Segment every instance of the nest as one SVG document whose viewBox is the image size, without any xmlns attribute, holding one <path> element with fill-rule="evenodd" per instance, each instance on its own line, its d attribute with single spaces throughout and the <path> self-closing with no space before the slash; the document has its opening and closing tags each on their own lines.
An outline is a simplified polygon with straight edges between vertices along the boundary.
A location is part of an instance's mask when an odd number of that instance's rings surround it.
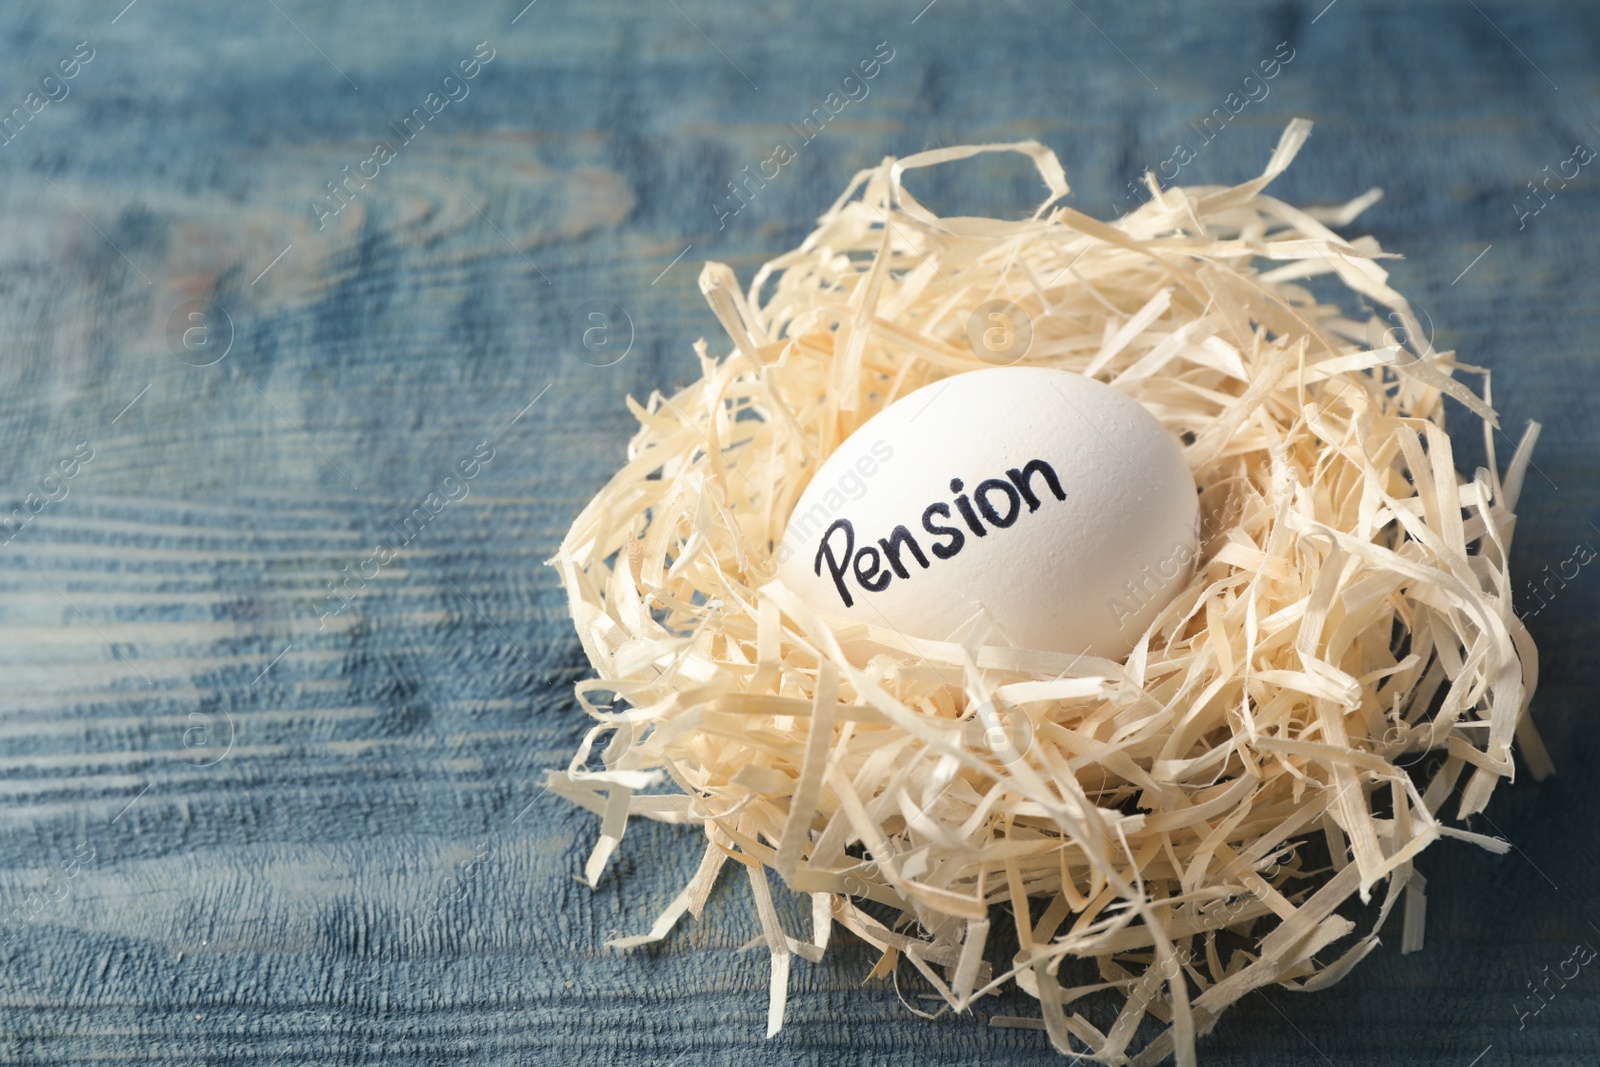
<svg viewBox="0 0 1600 1067">
<path fill-rule="evenodd" d="M 792 957 L 820 959 L 836 923 L 879 948 L 879 978 L 909 962 L 956 1013 L 1012 982 L 1038 1001 L 1037 1017 L 992 1017 L 991 1023 L 1043 1029 L 1056 1049 L 1112 1063 L 1194 1062 L 1194 1042 L 1232 1002 L 1268 983 L 1308 992 L 1335 983 L 1378 944 L 1378 930 L 1402 899 L 1402 950 L 1421 948 L 1425 899 L 1415 857 L 1443 836 L 1507 848 L 1461 826 L 1513 772 L 1514 739 L 1537 776 L 1550 764 L 1526 711 L 1536 680 L 1536 649 L 1513 610 L 1508 555 L 1516 502 L 1538 426 L 1532 423 L 1501 474 L 1487 372 L 1434 349 L 1405 299 L 1388 286 L 1377 241 L 1337 236 L 1379 192 L 1337 208 L 1301 210 L 1262 193 L 1305 143 L 1310 123 L 1289 125 L 1261 177 L 1233 187 L 1162 187 L 1148 174 L 1149 201 L 1112 223 L 1060 204 L 1069 187 L 1056 156 L 1035 142 L 939 149 L 862 170 L 799 248 L 763 266 L 744 293 L 726 265 L 707 263 L 699 284 L 732 343 L 721 359 L 697 342 L 701 379 L 673 395 L 628 402 L 640 425 L 622 468 L 577 518 L 554 559 L 595 677 L 576 688 L 595 724 L 553 789 L 603 816 L 586 878 L 597 883 L 633 815 L 700 827 L 706 850 L 697 872 L 647 933 L 610 942 L 623 949 L 662 939 L 686 912 L 698 916 L 725 861 L 744 866 L 772 961 L 769 1035 L 781 1026 Z M 1095 376 L 1139 400 L 1181 439 L 1202 500 L 1204 543 L 1193 578 L 1121 663 L 983 643 L 980 625 L 963 641 L 910 643 L 893 630 L 821 617 L 771 576 L 789 512 L 819 465 L 863 420 L 916 387 L 989 365 L 967 342 L 968 314 L 993 299 L 1010 300 L 1032 320 L 1027 362 Z M 903 187 L 907 172 L 989 152 L 1021 152 L 1034 162 L 1050 196 L 1030 218 L 938 218 Z M 1442 420 L 1446 395 L 1481 418 L 1489 468 L 1459 477 Z M 783 927 L 766 869 L 813 902 L 810 935 Z M 983 741 L 997 722 L 1027 743 L 1003 760 Z M 1006 955 L 988 942 L 993 922 L 1014 925 L 1015 955 Z M 1320 303 L 1303 280 L 1342 286 L 1340 303 Z"/>
</svg>

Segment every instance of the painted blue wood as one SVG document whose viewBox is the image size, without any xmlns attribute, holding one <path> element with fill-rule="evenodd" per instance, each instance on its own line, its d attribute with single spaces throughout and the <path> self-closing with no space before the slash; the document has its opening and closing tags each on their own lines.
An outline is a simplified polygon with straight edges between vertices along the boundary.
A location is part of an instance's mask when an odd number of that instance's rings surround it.
<svg viewBox="0 0 1600 1067">
<path fill-rule="evenodd" d="M 1593 171 L 1529 190 L 1600 136 L 1600 18 L 1587 3 L 1306 3 L 784 2 L 348 4 L 79 0 L 0 8 L 0 324 L 0 505 L 15 513 L 0 568 L 0 1064 L 1052 1063 L 1041 1034 L 988 1028 L 988 1014 L 1032 1011 L 1014 998 L 965 1018 L 917 1021 L 883 983 L 860 985 L 870 954 L 846 942 L 822 966 L 797 965 L 787 1029 L 764 1041 L 766 966 L 742 884 L 720 886 L 704 919 L 653 950 L 620 958 L 602 940 L 646 927 L 695 860 L 680 832 L 638 825 L 597 892 L 576 883 L 597 823 L 539 791 L 584 729 L 570 687 L 586 671 L 546 559 L 572 516 L 621 459 L 630 424 L 622 400 L 692 376 L 691 340 L 717 331 L 693 284 L 701 260 L 718 257 L 742 272 L 795 243 L 856 168 L 930 145 L 1036 136 L 1062 153 L 1079 207 L 1112 214 L 1139 173 L 1191 147 L 1179 181 L 1224 183 L 1256 173 L 1289 116 L 1317 119 L 1317 133 L 1278 191 L 1304 203 L 1387 189 L 1363 225 L 1409 257 L 1394 272 L 1447 346 L 1492 369 L 1508 432 L 1545 422 L 1514 552 L 1523 575 L 1555 572 L 1600 531 L 1595 407 L 1599 198 Z M 1422 857 L 1429 883 L 1428 950 L 1402 958 L 1396 936 L 1333 991 L 1251 995 L 1201 1047 L 1208 1065 L 1594 1063 L 1600 1056 L 1600 973 L 1549 981 L 1576 942 L 1600 943 L 1594 721 L 1600 573 L 1583 566 L 1529 622 L 1543 653 L 1537 711 L 1562 775 L 1503 789 L 1477 828 L 1517 844 L 1504 858 L 1448 843 Z M 928 202 L 944 211 L 1020 212 L 1039 196 L 1023 167 L 980 160 L 917 179 Z M 733 214 L 726 185 L 769 156 L 880 45 L 892 57 L 750 203 Z M 625 311 L 593 351 L 576 344 L 593 304 Z M 1281 46 L 1289 56 L 1263 91 L 1243 79 Z M 1463 463 L 1481 462 L 1479 435 L 1458 417 Z M 804 911 L 780 893 L 790 927 L 805 930 Z"/>
</svg>

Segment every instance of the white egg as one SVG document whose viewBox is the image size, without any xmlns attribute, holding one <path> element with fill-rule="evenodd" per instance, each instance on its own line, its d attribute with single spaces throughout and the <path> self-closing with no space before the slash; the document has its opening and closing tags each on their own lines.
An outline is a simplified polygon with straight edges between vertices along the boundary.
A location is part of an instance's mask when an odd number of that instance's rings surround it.
<svg viewBox="0 0 1600 1067">
<path fill-rule="evenodd" d="M 974 617 L 985 616 L 991 626 L 986 643 L 1124 659 L 1155 616 L 1187 585 L 1197 550 L 1199 514 L 1196 488 L 1178 440 L 1140 403 L 1106 384 L 1063 370 L 1014 366 L 967 372 L 916 390 L 867 420 L 823 463 L 797 503 L 777 552 L 779 579 L 818 611 L 890 628 L 908 639 L 959 640 Z"/>
</svg>

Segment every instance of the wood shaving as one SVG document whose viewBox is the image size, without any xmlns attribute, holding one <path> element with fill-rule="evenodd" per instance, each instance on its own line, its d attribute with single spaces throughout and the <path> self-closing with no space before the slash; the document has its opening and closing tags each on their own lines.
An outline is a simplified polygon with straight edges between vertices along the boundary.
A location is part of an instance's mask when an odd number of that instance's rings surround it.
<svg viewBox="0 0 1600 1067">
<path fill-rule="evenodd" d="M 1415 857 L 1441 836 L 1506 847 L 1454 824 L 1484 809 L 1497 782 L 1513 776 L 1513 740 L 1537 777 L 1551 765 L 1526 710 L 1537 680 L 1537 650 L 1513 609 L 1507 558 L 1535 423 L 1500 474 L 1488 373 L 1433 348 L 1404 297 L 1389 287 L 1376 240 L 1340 238 L 1318 218 L 1348 224 L 1377 191 L 1341 207 L 1303 211 L 1264 194 L 1311 132 L 1296 119 L 1259 178 L 1231 187 L 1151 187 L 1151 200 L 1112 223 L 1060 204 L 1069 187 L 1057 156 L 1036 142 L 940 148 L 860 171 L 800 247 L 761 267 L 745 292 L 724 264 L 707 263 L 699 284 L 732 343 L 721 359 L 699 341 L 700 380 L 630 407 L 640 423 L 625 464 L 577 518 L 555 558 L 594 677 L 575 687 L 594 725 L 551 788 L 601 815 L 600 837 L 584 874 L 597 883 L 633 815 L 698 826 L 705 837 L 705 861 L 647 933 L 613 943 L 625 949 L 665 938 L 685 912 L 698 916 L 726 860 L 745 867 L 772 964 L 768 1035 L 781 1027 L 793 958 L 820 959 L 835 923 L 882 951 L 876 978 L 909 964 L 956 1013 L 1012 983 L 1039 1001 L 1037 1018 L 994 1017 L 994 1025 L 1041 1028 L 1058 1050 L 1111 1064 L 1195 1063 L 1195 1042 L 1234 1001 L 1269 983 L 1306 992 L 1331 985 L 1377 945 L 1378 929 L 1402 898 L 1403 951 L 1421 949 L 1425 899 Z M 1194 577 L 1121 663 L 981 643 L 909 641 L 887 628 L 824 619 L 771 576 L 788 515 L 823 459 L 871 415 L 919 386 L 988 365 L 966 343 L 968 313 L 993 299 L 1011 300 L 1032 322 L 1027 362 L 1092 375 L 1139 400 L 1184 441 L 1209 531 Z M 904 187 L 910 172 L 990 152 L 1019 152 L 1034 163 L 1050 195 L 1027 219 L 937 217 Z M 1445 395 L 1481 418 L 1489 467 L 1461 479 L 1443 423 Z M 814 902 L 810 936 L 783 927 L 766 870 Z M 1025 751 L 1001 760 L 979 740 L 1000 714 L 1029 738 Z M 1340 282 L 1367 315 L 1318 301 L 1301 281 Z M 994 968 L 984 952 L 1013 925 L 1018 951 Z M 1455 373 L 1482 378 L 1481 397 Z"/>
</svg>

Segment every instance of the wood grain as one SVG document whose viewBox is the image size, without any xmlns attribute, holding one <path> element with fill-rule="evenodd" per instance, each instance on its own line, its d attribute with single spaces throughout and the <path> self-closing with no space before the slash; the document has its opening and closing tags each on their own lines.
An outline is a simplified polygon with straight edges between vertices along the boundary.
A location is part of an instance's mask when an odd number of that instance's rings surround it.
<svg viewBox="0 0 1600 1067">
<path fill-rule="evenodd" d="M 618 957 L 602 940 L 646 928 L 698 860 L 684 834 L 639 827 L 596 892 L 576 882 L 598 822 L 540 792 L 541 772 L 564 763 L 583 726 L 570 686 L 587 672 L 546 559 L 576 512 L 621 460 L 630 423 L 622 400 L 693 376 L 691 341 L 718 332 L 693 283 L 702 260 L 716 257 L 742 273 L 795 243 L 858 168 L 932 145 L 1037 136 L 1060 152 L 1081 208 L 1102 215 L 1283 41 L 1296 58 L 1182 173 L 1182 182 L 1230 182 L 1256 173 L 1290 116 L 1315 118 L 1317 134 L 1277 191 L 1295 202 L 1333 202 L 1381 184 L 1388 194 L 1361 225 L 1407 256 L 1394 273 L 1449 347 L 1494 372 L 1494 398 L 1513 437 L 1529 417 L 1544 421 L 1514 558 L 1530 579 L 1600 536 L 1600 427 L 1595 416 L 1599 194 L 1589 167 L 1519 226 L 1514 203 L 1579 142 L 1600 146 L 1600 17 L 1584 3 L 1045 3 L 569 3 L 199 4 L 191 0 L 81 1 L 0 9 L 0 107 L 11 108 L 80 39 L 96 57 L 0 154 L 0 512 L 19 506 L 81 441 L 95 456 L 0 551 L 0 917 L 0 1064 L 1053 1063 L 1041 1033 L 987 1027 L 989 1015 L 1036 1013 L 1025 997 L 931 1023 L 914 1018 L 857 944 L 796 970 L 788 1026 L 764 1041 L 766 968 L 743 884 L 720 885 L 705 916 L 654 950 Z M 1477 828 L 1518 846 L 1503 858 L 1449 842 L 1430 851 L 1427 950 L 1401 957 L 1397 934 L 1336 989 L 1251 996 L 1201 1045 L 1204 1064 L 1589 1064 L 1600 1050 L 1600 975 L 1588 968 L 1522 1021 L 1529 991 L 1581 941 L 1600 945 L 1594 703 L 1600 574 L 1583 570 L 1529 622 L 1543 653 L 1537 711 L 1562 775 L 1505 789 Z M 494 61 L 321 231 L 309 205 L 483 41 Z M 718 199 L 882 41 L 895 58 L 747 207 L 718 227 Z M 917 193 L 941 212 L 1022 212 L 1039 197 L 1030 172 L 977 161 L 920 179 Z M 331 618 L 328 585 L 342 580 L 483 442 L 495 458 Z M 579 359 L 574 324 L 593 300 L 625 308 L 614 366 Z M 209 349 L 174 346 L 171 321 L 188 307 L 205 316 Z M 1455 411 L 1462 464 L 1483 463 L 1481 436 Z M 810 910 L 778 888 L 786 925 L 806 931 Z"/>
</svg>

